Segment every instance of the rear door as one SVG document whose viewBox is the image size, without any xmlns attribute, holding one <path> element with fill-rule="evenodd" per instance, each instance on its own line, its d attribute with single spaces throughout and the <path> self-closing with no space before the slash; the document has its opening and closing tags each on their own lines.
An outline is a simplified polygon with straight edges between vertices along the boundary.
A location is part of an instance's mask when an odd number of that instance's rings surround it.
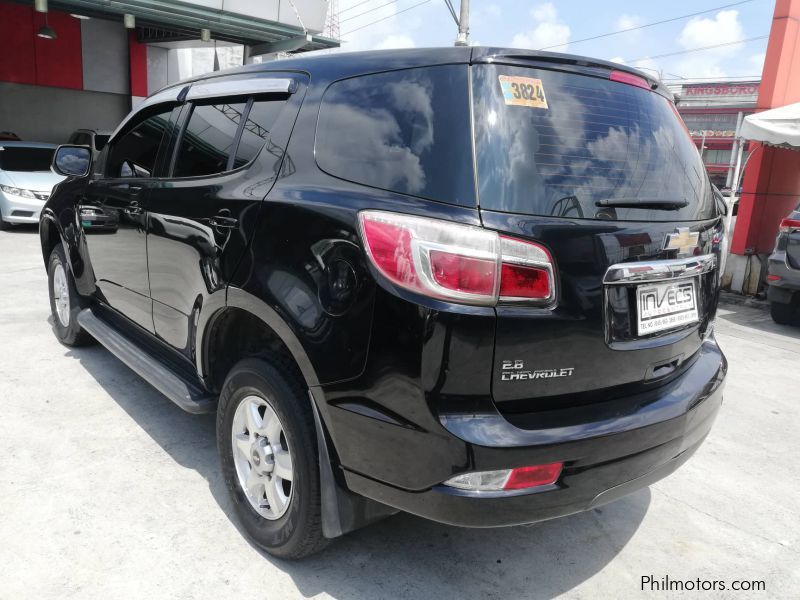
<svg viewBox="0 0 800 600">
<path fill-rule="evenodd" d="M 259 205 L 280 174 L 284 151 L 305 89 L 305 76 L 265 73 L 254 79 L 215 82 L 212 87 L 202 83 L 189 91 L 174 144 L 169 175 L 151 191 L 148 206 L 148 234 L 147 251 L 155 333 L 164 341 L 189 359 L 193 359 L 193 326 L 210 296 L 223 290 L 240 261 L 254 231 Z M 219 95 L 207 96 L 205 91 L 219 89 Z"/>
<path fill-rule="evenodd" d="M 507 64 L 479 64 L 472 66 L 476 159 L 481 215 L 485 227 L 545 244 L 555 262 L 555 301 L 545 308 L 510 303 L 498 307 L 493 395 L 502 411 L 549 410 L 605 400 L 678 374 L 697 353 L 717 303 L 717 257 L 722 227 L 703 165 L 670 100 L 655 91 L 641 78 L 600 68 L 586 69 L 580 74 L 573 65 L 541 69 L 513 59 Z"/>
</svg>

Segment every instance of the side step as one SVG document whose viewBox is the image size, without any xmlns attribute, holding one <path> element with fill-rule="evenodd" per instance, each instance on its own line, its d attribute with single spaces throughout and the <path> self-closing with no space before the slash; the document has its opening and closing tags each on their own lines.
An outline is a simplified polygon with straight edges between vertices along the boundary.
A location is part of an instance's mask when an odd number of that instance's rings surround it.
<svg viewBox="0 0 800 600">
<path fill-rule="evenodd" d="M 78 324 L 119 359 L 173 402 L 186 412 L 196 414 L 212 412 L 216 409 L 217 399 L 195 383 L 191 382 L 164 365 L 117 329 L 96 315 L 90 307 L 80 312 L 78 316 Z"/>
</svg>

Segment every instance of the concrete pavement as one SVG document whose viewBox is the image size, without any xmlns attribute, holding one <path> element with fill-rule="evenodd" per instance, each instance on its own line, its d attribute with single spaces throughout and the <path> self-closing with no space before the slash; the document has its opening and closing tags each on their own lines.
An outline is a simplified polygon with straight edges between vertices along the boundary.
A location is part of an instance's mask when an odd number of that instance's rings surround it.
<svg viewBox="0 0 800 600">
<path fill-rule="evenodd" d="M 32 598 L 537 598 L 643 598 L 664 595 L 639 591 L 642 575 L 685 580 L 765 580 L 766 592 L 702 593 L 703 597 L 797 598 L 800 593 L 800 391 L 800 329 L 774 325 L 766 312 L 744 306 L 724 305 L 716 325 L 718 340 L 731 362 L 724 407 L 706 443 L 679 472 L 647 489 L 594 511 L 532 526 L 492 530 L 466 530 L 436 524 L 402 514 L 340 539 L 321 554 L 299 563 L 276 560 L 256 550 L 238 531 L 218 469 L 213 416 L 192 416 L 182 412 L 101 347 L 73 350 L 60 345 L 50 331 L 46 278 L 35 228 L 0 232 L 0 547 L 0 599 Z"/>
</svg>

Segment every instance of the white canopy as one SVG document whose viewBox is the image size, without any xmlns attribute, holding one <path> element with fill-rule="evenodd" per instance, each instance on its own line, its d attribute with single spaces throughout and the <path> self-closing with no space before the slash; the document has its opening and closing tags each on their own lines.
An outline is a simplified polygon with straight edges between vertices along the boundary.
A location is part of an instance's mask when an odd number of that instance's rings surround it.
<svg viewBox="0 0 800 600">
<path fill-rule="evenodd" d="M 745 117 L 740 130 L 740 136 L 745 139 L 763 142 L 772 145 L 796 149 L 800 149 L 800 103 L 793 104 L 749 115 Z"/>
</svg>

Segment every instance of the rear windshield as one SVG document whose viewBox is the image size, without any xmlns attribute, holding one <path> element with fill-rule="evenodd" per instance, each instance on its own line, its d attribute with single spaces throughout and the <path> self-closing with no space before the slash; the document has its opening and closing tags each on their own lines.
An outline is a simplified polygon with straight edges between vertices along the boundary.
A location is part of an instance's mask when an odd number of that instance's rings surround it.
<svg viewBox="0 0 800 600">
<path fill-rule="evenodd" d="M 476 154 L 481 208 L 512 213 L 592 219 L 664 221 L 700 220 L 715 217 L 711 187 L 698 153 L 670 102 L 656 93 L 630 85 L 594 77 L 503 65 L 477 65 L 473 70 Z M 660 209 L 645 206 L 647 202 L 659 203 Z"/>
<path fill-rule="evenodd" d="M 38 171 L 50 171 L 50 166 L 55 149 L 47 148 L 4 147 L 0 144 L 0 169 L 7 171 L 25 172 Z"/>
</svg>

